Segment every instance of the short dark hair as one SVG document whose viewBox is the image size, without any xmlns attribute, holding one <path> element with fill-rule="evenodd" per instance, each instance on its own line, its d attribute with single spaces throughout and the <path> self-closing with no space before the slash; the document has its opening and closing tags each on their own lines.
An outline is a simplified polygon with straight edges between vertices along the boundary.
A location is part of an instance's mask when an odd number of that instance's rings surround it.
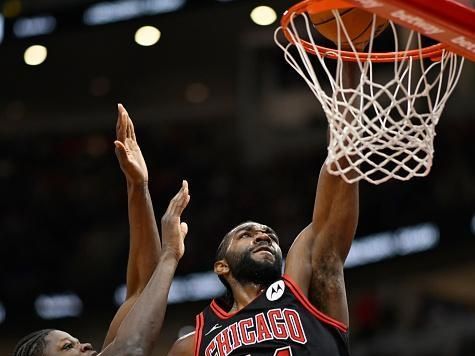
<svg viewBox="0 0 475 356">
<path fill-rule="evenodd" d="M 215 262 L 221 260 L 225 259 L 226 253 L 230 244 L 232 235 L 231 230 L 224 236 L 219 246 L 218 247 L 215 259 Z M 225 278 L 219 275 L 218 276 L 218 277 L 225 287 L 226 287 L 227 293 L 232 295 L 232 291 L 231 287 Z"/>
<path fill-rule="evenodd" d="M 218 261 L 224 259 L 226 255 L 227 250 L 230 244 L 232 235 L 231 232 L 232 230 L 226 234 L 223 238 L 221 242 L 218 247 L 215 259 L 215 261 Z"/>
<path fill-rule="evenodd" d="M 22 338 L 17 344 L 13 352 L 12 356 L 43 356 L 46 345 L 46 336 L 55 329 L 43 329 L 31 333 Z"/>
</svg>

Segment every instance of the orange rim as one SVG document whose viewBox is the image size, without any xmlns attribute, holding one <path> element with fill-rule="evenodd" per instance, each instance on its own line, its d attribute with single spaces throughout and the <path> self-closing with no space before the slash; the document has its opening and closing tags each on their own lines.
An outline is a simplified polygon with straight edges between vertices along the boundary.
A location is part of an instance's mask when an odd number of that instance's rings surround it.
<svg viewBox="0 0 475 356">
<path fill-rule="evenodd" d="M 306 12 L 316 13 L 336 9 L 342 9 L 355 6 L 354 4 L 343 0 L 305 0 L 294 5 L 287 10 L 282 17 L 281 22 L 281 26 L 285 36 L 290 43 L 296 44 L 295 37 L 299 40 L 298 43 L 302 45 L 306 52 L 315 55 L 319 54 L 325 57 L 336 59 L 340 58 L 345 61 L 354 62 L 360 61 L 383 62 L 388 62 L 401 61 L 410 58 L 420 59 L 429 58 L 435 61 L 440 60 L 443 51 L 449 47 L 447 45 L 440 43 L 426 47 L 407 51 L 389 52 L 372 52 L 374 53 L 348 51 L 316 45 L 302 39 L 298 35 L 292 36 L 288 26 L 293 16 L 302 14 Z"/>
</svg>

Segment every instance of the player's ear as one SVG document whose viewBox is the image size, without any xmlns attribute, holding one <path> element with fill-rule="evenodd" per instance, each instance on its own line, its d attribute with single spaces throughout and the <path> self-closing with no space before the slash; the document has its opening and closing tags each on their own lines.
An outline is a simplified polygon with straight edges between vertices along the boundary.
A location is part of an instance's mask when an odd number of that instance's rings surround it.
<svg viewBox="0 0 475 356">
<path fill-rule="evenodd" d="M 219 276 L 226 276 L 229 272 L 229 266 L 225 260 L 223 259 L 221 260 L 219 260 L 214 263 L 214 272 Z"/>
</svg>

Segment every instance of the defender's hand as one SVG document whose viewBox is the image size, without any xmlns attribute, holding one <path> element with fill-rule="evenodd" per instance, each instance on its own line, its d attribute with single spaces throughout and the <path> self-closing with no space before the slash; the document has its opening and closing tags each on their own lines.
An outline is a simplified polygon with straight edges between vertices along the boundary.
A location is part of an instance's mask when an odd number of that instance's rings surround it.
<svg viewBox="0 0 475 356">
<path fill-rule="evenodd" d="M 148 170 L 140 149 L 137 142 L 132 121 L 122 104 L 118 104 L 118 115 L 116 131 L 115 152 L 121 168 L 125 175 L 128 182 L 135 184 L 148 183 Z"/>
<path fill-rule="evenodd" d="M 163 253 L 171 253 L 178 261 L 183 256 L 185 248 L 184 245 L 184 240 L 188 231 L 188 227 L 186 223 L 181 221 L 181 215 L 184 210 L 190 201 L 190 197 L 188 188 L 188 184 L 185 179 L 180 190 L 170 202 L 166 212 L 163 216 L 161 221 L 162 231 L 162 244 Z"/>
</svg>

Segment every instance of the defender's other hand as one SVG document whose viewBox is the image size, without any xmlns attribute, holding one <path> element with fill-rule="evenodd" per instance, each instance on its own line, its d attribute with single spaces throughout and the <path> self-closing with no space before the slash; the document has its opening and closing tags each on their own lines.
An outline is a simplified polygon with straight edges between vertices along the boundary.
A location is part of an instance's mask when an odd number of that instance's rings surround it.
<svg viewBox="0 0 475 356">
<path fill-rule="evenodd" d="M 170 202 L 166 212 L 161 219 L 162 233 L 163 253 L 170 252 L 178 261 L 183 256 L 185 248 L 184 245 L 184 240 L 188 231 L 188 226 L 185 222 L 181 222 L 181 214 L 187 206 L 190 200 L 187 180 L 183 180 L 181 189 Z"/>
<path fill-rule="evenodd" d="M 128 182 L 134 184 L 148 183 L 148 170 L 140 149 L 137 142 L 132 121 L 123 105 L 118 103 L 118 116 L 117 120 L 116 131 L 115 152 L 121 168 L 125 175 Z"/>
</svg>

